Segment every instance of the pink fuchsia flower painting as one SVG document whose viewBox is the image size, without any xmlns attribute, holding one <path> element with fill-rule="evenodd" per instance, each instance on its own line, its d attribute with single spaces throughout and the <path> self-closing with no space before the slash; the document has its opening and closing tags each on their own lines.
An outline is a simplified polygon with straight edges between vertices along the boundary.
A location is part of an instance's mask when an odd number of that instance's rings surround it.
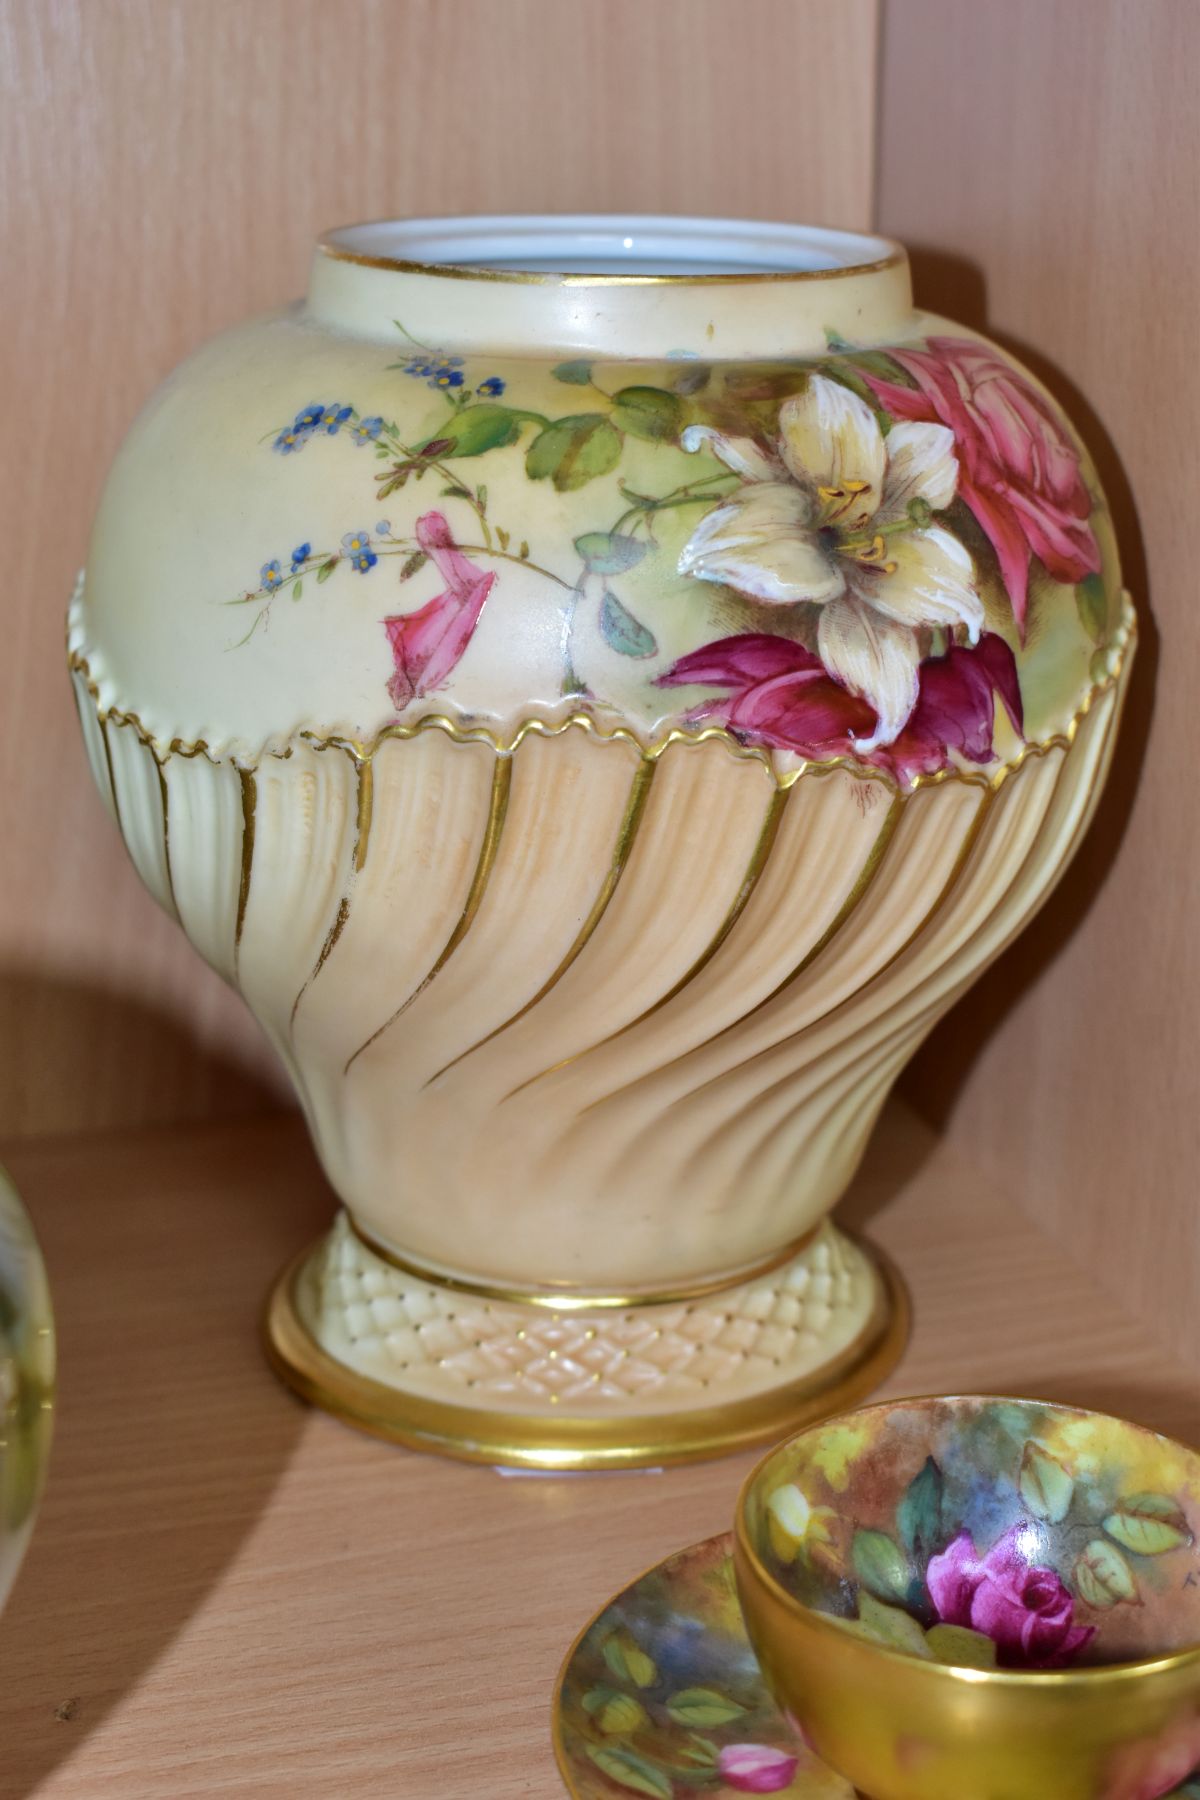
<svg viewBox="0 0 1200 1800">
<path fill-rule="evenodd" d="M 941 1623 L 967 1627 L 989 1637 L 996 1645 L 1000 1666 L 1036 1669 L 1063 1668 L 1094 1639 L 1095 1627 L 1075 1624 L 1073 1596 L 1054 1570 L 1030 1564 L 1022 1546 L 1025 1539 L 1036 1535 L 1029 1527 L 1015 1525 L 980 1559 L 969 1531 L 961 1531 L 943 1553 L 930 1559 L 925 1573 L 929 1595 Z"/>
<path fill-rule="evenodd" d="M 682 658 L 657 679 L 660 686 L 709 685 L 726 689 L 725 694 L 698 707 L 692 717 L 719 721 L 749 740 L 814 759 L 859 753 L 879 722 L 870 704 L 831 677 L 820 656 L 793 640 L 770 634 L 745 634 L 720 640 Z M 998 634 L 985 633 L 975 647 L 956 646 L 919 664 L 916 700 L 905 727 L 890 744 L 875 747 L 869 760 L 904 781 L 950 767 L 952 749 L 977 764 L 991 761 L 997 694 L 1017 732 L 1022 730 L 1023 714 L 1015 661 L 1010 648 Z"/>
<path fill-rule="evenodd" d="M 470 641 L 496 577 L 494 572 L 481 572 L 457 546 L 445 516 L 432 510 L 416 520 L 415 535 L 420 550 L 433 562 L 446 585 L 445 590 L 414 613 L 386 618 L 384 622 L 394 659 L 394 670 L 387 689 L 398 711 L 412 700 L 440 687 L 461 658 Z"/>
<path fill-rule="evenodd" d="M 958 490 L 992 544 L 1018 625 L 1023 635 L 1027 611 L 1030 558 L 1035 555 L 1054 580 L 1072 584 L 1101 569 L 1100 551 L 1089 517 L 1093 504 L 1084 482 L 1077 450 L 1044 398 L 987 344 L 968 339 L 933 337 L 924 350 L 892 349 L 888 356 L 917 384 L 913 389 L 865 370 L 865 379 L 892 417 L 905 422 L 937 421 L 951 429 L 959 465 Z"/>
</svg>

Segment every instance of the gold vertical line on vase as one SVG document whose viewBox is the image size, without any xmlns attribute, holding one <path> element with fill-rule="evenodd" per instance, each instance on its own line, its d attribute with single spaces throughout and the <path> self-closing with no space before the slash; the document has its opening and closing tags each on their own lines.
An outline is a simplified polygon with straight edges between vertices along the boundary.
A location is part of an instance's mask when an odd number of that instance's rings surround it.
<svg viewBox="0 0 1200 1800">
<path fill-rule="evenodd" d="M 154 763 L 159 785 L 162 825 L 165 881 L 172 910 L 178 920 L 180 916 L 174 888 L 171 860 L 169 808 L 169 796 L 164 765 L 154 756 Z"/>
<path fill-rule="evenodd" d="M 986 821 L 991 815 L 998 791 L 997 786 L 982 791 L 982 799 L 965 832 L 949 874 L 930 907 L 907 937 L 859 987 L 794 1032 L 710 1077 L 671 1102 L 670 1107 L 682 1105 L 731 1076 L 755 1065 L 798 1037 L 826 1023 L 845 1007 L 861 999 L 918 941 L 947 904 L 967 867 Z M 753 1097 L 747 1107 L 752 1107 L 769 1098 L 779 1084 L 774 1084 Z M 784 987 L 805 969 L 803 963 Z M 781 1079 L 789 1082 L 795 1077 L 796 1070 Z"/>
<path fill-rule="evenodd" d="M 100 734 L 104 749 L 105 759 L 116 823 L 123 836 L 124 832 L 110 743 L 108 733 L 109 715 L 105 713 L 97 713 Z"/>
<path fill-rule="evenodd" d="M 860 1042 L 843 1060 L 797 1103 L 807 1109 L 836 1083 L 878 1081 L 878 1071 L 915 1032 L 919 1041 L 967 991 L 985 969 L 995 963 L 1048 898 L 1046 885 L 1039 883 L 1058 791 L 1076 748 L 1074 744 L 1063 752 L 1063 762 L 1018 867 L 984 920 L 978 923 L 965 943 L 960 942 L 947 958 L 928 971 L 916 988 L 898 998 L 871 1023 L 881 1026 L 907 1005 L 905 1017 L 865 1045 Z M 979 962 L 971 960 L 970 951 L 1016 897 L 1018 901 L 999 939 Z M 1070 864 L 1087 824 L 1088 810 L 1085 800 L 1072 827 L 1068 847 L 1058 866 L 1061 873 Z M 964 959 L 970 964 L 965 971 L 951 975 L 949 987 L 926 999 L 930 987 L 953 963 L 960 967 Z M 794 1082 L 797 1071 L 792 1071 L 773 1084 L 768 1094 Z M 1094 768 L 1081 785 L 1081 793 L 1095 792 Z M 785 1128 L 791 1112 L 773 1126 L 772 1135 Z M 1110 740 L 1111 719 L 1106 721 L 1101 747 Z M 912 1049 L 904 1048 L 905 1059 Z"/>
<path fill-rule="evenodd" d="M 254 852 L 257 793 L 256 771 L 238 767 L 242 817 L 242 840 L 239 887 L 235 928 L 235 965 L 243 933 L 250 888 Z"/>
<path fill-rule="evenodd" d="M 418 985 L 395 1010 L 352 1054 L 344 1065 L 343 1074 L 348 1075 L 355 1061 L 394 1025 L 439 974 L 464 940 L 480 909 L 497 856 L 507 816 L 511 789 L 513 763 L 511 754 L 498 755 L 494 766 L 488 815 L 473 876 L 461 914 L 433 965 Z"/>
<path fill-rule="evenodd" d="M 975 946 L 981 933 L 1015 900 L 1020 900 L 998 943 L 964 974 L 952 978 L 948 994 L 940 994 L 890 1032 L 886 1044 L 916 1026 L 922 1029 L 935 1023 L 940 1011 L 946 1010 L 962 996 L 982 972 L 1002 955 L 1045 902 L 1073 859 L 1090 820 L 1090 808 L 1097 790 L 1095 769 L 1113 735 L 1113 716 L 1102 722 L 1103 728 L 1092 768 L 1077 785 L 1078 804 L 1064 850 L 1046 864 L 1047 840 L 1055 823 L 1055 803 L 1072 756 L 1079 756 L 1076 743 L 1065 748 L 1053 788 L 1018 867 L 984 922 L 976 926 L 966 945 L 960 944 L 943 963 L 930 971 L 917 989 L 895 1001 L 874 1023 L 882 1023 L 902 1005 L 927 991 L 930 983 L 967 949 Z M 813 1091 L 821 1093 L 828 1081 Z"/>
<path fill-rule="evenodd" d="M 356 835 L 351 857 L 350 872 L 334 918 L 312 969 L 295 996 L 289 1019 L 289 1031 L 293 1029 L 301 1002 L 310 985 L 316 980 L 338 941 L 349 918 L 354 878 L 365 867 L 373 805 L 373 763 L 370 756 L 352 756 L 356 781 Z"/>
<path fill-rule="evenodd" d="M 786 806 L 797 785 L 793 783 L 775 789 L 768 804 L 763 823 L 737 893 L 716 933 L 702 952 L 679 979 L 661 996 L 634 1018 L 593 1044 L 564 1058 L 520 1084 L 503 1098 L 508 1101 L 529 1087 L 621 1037 L 653 1016 L 686 989 L 709 964 L 723 945 L 742 915 L 761 879 L 776 841 Z"/>
<path fill-rule="evenodd" d="M 787 990 L 805 973 L 840 933 L 866 897 L 875 880 L 900 821 L 909 796 L 899 792 L 891 801 L 881 827 L 853 884 L 833 920 L 798 964 L 765 996 L 745 1013 L 709 1037 L 656 1067 L 651 1073 L 656 1076 L 685 1062 L 743 1025 Z M 641 1084 L 645 1077 L 640 1077 L 589 1103 L 581 1111 L 587 1113 Z"/>
<path fill-rule="evenodd" d="M 578 958 L 598 926 L 617 888 L 636 841 L 658 764 L 656 759 L 644 755 L 635 773 L 607 872 L 586 919 L 563 959 L 533 996 L 509 1018 L 437 1071 L 424 1085 L 428 1087 L 451 1069 L 521 1020 L 548 995 Z"/>
</svg>

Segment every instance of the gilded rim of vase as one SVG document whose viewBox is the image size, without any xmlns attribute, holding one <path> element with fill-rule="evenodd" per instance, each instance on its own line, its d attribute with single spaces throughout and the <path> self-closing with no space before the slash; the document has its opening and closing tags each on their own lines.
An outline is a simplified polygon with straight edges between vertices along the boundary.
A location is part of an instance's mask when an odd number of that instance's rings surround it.
<svg viewBox="0 0 1200 1800">
<path fill-rule="evenodd" d="M 330 260 L 405 274 L 453 280 L 560 288 L 671 287 L 758 286 L 783 282 L 806 283 L 874 274 L 905 264 L 908 255 L 901 243 L 878 233 L 840 231 L 833 227 L 787 226 L 798 238 L 814 230 L 824 239 L 878 244 L 885 247 L 884 255 L 823 268 L 709 272 L 643 273 L 531 270 L 374 254 L 349 249 L 340 240 L 382 225 L 404 228 L 453 225 L 459 229 L 489 225 L 495 228 L 561 231 L 565 240 L 579 226 L 606 226 L 613 230 L 684 223 L 701 233 L 719 226 L 737 225 L 751 236 L 765 227 L 778 230 L 780 221 L 726 220 L 684 215 L 670 220 L 654 215 L 577 215 L 552 213 L 523 215 L 470 215 L 453 219 L 429 215 L 409 215 L 392 220 L 367 220 L 325 231 L 317 242 L 317 253 Z"/>
</svg>

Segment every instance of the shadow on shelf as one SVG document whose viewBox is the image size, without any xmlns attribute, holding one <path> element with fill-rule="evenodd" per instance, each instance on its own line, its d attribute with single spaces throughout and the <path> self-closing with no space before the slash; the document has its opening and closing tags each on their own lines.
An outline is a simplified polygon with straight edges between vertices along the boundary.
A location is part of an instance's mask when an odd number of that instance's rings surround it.
<svg viewBox="0 0 1200 1800">
<path fill-rule="evenodd" d="M 0 966 L 0 1140 L 140 1126 L 153 1122 L 243 1117 L 280 1109 L 289 1093 L 281 1070 L 272 1088 L 273 1071 L 262 1035 L 243 1034 L 242 1051 L 227 1049 L 163 1006 L 148 1007 L 140 998 L 94 982 L 68 978 L 61 969 Z M 199 1002 L 207 987 L 221 981 L 193 957 L 199 984 L 186 995 L 172 995 L 176 1009 Z M 249 1060 L 261 1043 L 257 1068 Z"/>
<path fill-rule="evenodd" d="M 281 1263 L 328 1219 L 331 1201 L 303 1132 L 270 1117 L 216 1127 L 190 1124 L 138 1132 L 9 1143 L 5 1159 L 34 1220 L 48 1264 L 55 1305 L 59 1354 L 58 1414 L 48 1487 L 26 1562 L 0 1624 L 0 1797 L 27 1800 L 134 1691 L 143 1675 L 187 1628 L 258 1522 L 310 1416 L 275 1383 L 258 1348 L 257 1320 L 266 1289 Z M 86 989 L 69 996 L 40 995 L 27 977 L 25 1003 L 46 1018 L 100 1019 L 113 1004 L 132 1005 Z M 165 1056 L 195 1056 L 176 1026 L 148 1011 L 137 1019 Z M 70 1082 L 69 1058 L 57 1078 Z"/>
</svg>

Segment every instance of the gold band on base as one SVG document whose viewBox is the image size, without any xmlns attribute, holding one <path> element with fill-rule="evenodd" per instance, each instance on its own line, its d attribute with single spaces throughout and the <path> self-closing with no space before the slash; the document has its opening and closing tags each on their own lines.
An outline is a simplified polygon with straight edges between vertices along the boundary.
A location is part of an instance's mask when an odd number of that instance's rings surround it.
<svg viewBox="0 0 1200 1800">
<path fill-rule="evenodd" d="M 560 1313 L 578 1313 L 609 1310 L 626 1310 L 641 1306 L 674 1304 L 713 1295 L 770 1274 L 798 1256 L 816 1238 L 818 1225 L 760 1262 L 721 1275 L 667 1288 L 617 1295 L 590 1292 L 565 1286 L 558 1290 L 512 1287 L 453 1274 L 392 1249 L 359 1224 L 347 1208 L 345 1215 L 348 1227 L 368 1250 L 395 1269 L 439 1288 L 511 1304 L 534 1306 Z"/>
<path fill-rule="evenodd" d="M 807 1423 L 854 1405 L 883 1380 L 899 1360 L 907 1339 L 910 1315 L 907 1293 L 896 1271 L 875 1248 L 854 1240 L 871 1265 L 875 1282 L 874 1302 L 865 1327 L 847 1347 L 809 1375 L 721 1403 L 636 1414 L 509 1413 L 432 1399 L 376 1380 L 337 1360 L 318 1344 L 303 1319 L 297 1290 L 315 1250 L 305 1251 L 283 1271 L 269 1297 L 263 1323 L 265 1351 L 275 1373 L 304 1399 L 370 1434 L 414 1448 L 477 1463 L 562 1471 L 668 1466 L 722 1456 L 774 1441 Z"/>
</svg>

